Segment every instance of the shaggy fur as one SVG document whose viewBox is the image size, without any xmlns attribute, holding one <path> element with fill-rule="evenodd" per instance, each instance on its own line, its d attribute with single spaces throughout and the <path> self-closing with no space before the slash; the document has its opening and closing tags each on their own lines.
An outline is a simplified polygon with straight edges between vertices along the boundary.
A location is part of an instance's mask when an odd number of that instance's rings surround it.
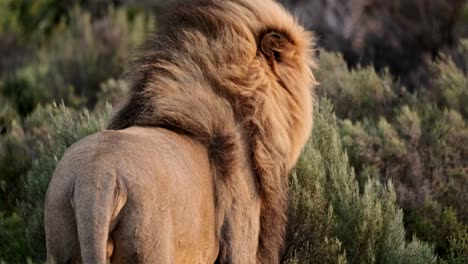
<svg viewBox="0 0 468 264">
<path fill-rule="evenodd" d="M 113 118 L 108 128 L 116 130 L 134 126 L 162 127 L 188 136 L 200 142 L 207 148 L 211 162 L 215 184 L 218 229 L 221 246 L 219 261 L 225 263 L 235 259 L 233 233 L 241 232 L 242 219 L 233 221 L 229 215 L 241 190 L 236 190 L 236 176 L 248 167 L 254 178 L 254 184 L 261 201 L 259 246 L 257 255 L 259 263 L 278 263 L 278 255 L 281 249 L 286 221 L 287 191 L 287 177 L 289 169 L 293 166 L 309 134 L 312 124 L 312 104 L 311 89 L 315 83 L 311 70 L 313 63 L 311 51 L 312 37 L 282 7 L 270 0 L 199 0 L 180 5 L 160 25 L 159 32 L 148 43 L 141 57 L 133 66 L 130 96 Z"/>
<path fill-rule="evenodd" d="M 77 143 L 66 152 L 53 175 L 46 195 L 45 224 L 48 258 L 50 263 L 135 263 L 224 263 L 278 263 L 286 224 L 287 177 L 309 135 L 312 125 L 312 100 L 311 89 L 315 83 L 312 73 L 311 35 L 298 25 L 288 13 L 272 0 L 199 0 L 179 5 L 160 25 L 160 31 L 148 44 L 141 57 L 134 65 L 129 96 L 110 122 L 109 130 L 94 134 Z"/>
</svg>

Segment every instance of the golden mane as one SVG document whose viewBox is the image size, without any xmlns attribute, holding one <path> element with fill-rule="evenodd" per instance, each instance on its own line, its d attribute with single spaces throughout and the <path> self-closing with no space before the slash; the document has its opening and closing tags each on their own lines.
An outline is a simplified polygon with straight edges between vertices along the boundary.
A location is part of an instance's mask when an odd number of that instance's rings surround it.
<svg viewBox="0 0 468 264">
<path fill-rule="evenodd" d="M 131 89 L 127 99 L 111 120 L 108 129 L 118 130 L 133 126 L 162 127 L 188 136 L 199 142 L 207 148 L 212 166 L 215 187 L 218 233 L 221 245 L 219 262 L 227 262 L 231 256 L 230 241 L 232 232 L 243 232 L 234 224 L 226 227 L 229 217 L 229 211 L 240 191 L 235 189 L 236 175 L 248 169 L 252 174 L 254 185 L 261 200 L 258 263 L 278 263 L 286 224 L 287 190 L 287 177 L 309 135 L 312 125 L 312 88 L 316 83 L 311 71 L 314 66 L 312 46 L 313 36 L 301 27 L 282 7 L 271 0 L 199 0 L 176 5 L 170 15 L 163 19 L 156 35 L 148 41 L 138 60 L 134 62 L 130 76 Z"/>
</svg>

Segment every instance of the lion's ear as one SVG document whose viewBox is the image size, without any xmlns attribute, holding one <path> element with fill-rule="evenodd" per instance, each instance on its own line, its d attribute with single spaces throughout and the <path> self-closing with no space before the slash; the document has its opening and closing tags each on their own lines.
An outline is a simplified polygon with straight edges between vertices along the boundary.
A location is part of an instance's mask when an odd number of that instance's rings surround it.
<svg viewBox="0 0 468 264">
<path fill-rule="evenodd" d="M 269 32 L 262 36 L 260 43 L 260 49 L 262 53 L 266 56 L 268 60 L 274 60 L 279 61 L 293 57 L 295 53 L 295 47 L 292 42 L 281 33 L 273 32 Z"/>
</svg>

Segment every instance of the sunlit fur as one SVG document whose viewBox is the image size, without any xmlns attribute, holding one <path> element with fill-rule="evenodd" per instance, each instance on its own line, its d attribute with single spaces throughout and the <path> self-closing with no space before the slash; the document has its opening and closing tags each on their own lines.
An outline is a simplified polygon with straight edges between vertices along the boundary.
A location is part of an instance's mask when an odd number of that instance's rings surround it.
<svg viewBox="0 0 468 264">
<path fill-rule="evenodd" d="M 313 94 L 312 89 L 316 83 L 310 69 L 314 67 L 312 46 L 313 36 L 297 24 L 296 20 L 278 4 L 271 0 L 196 0 L 176 5 L 171 13 L 160 22 L 158 32 L 147 43 L 137 61 L 132 65 L 130 75 L 131 90 L 127 98 L 110 122 L 108 129 L 119 130 L 133 126 L 160 127 L 185 135 L 200 143 L 207 149 L 215 190 L 216 232 L 220 247 L 217 261 L 221 263 L 278 263 L 286 224 L 287 190 L 287 178 L 289 170 L 293 167 L 312 129 Z M 245 225 L 253 225 L 253 232 L 243 235 Z M 246 240 L 251 239 L 255 246 Z"/>
<path fill-rule="evenodd" d="M 203 0 L 181 5 L 163 23 L 157 35 L 149 41 L 140 59 L 133 67 L 132 78 L 132 90 L 126 103 L 113 119 L 109 129 L 121 129 L 132 125 L 165 127 L 189 135 L 203 143 L 208 148 L 216 172 L 214 176 L 219 186 L 235 180 L 235 167 L 239 160 L 237 156 L 238 144 L 243 144 L 247 150 L 245 154 L 252 153 L 252 166 L 262 201 L 260 242 L 258 255 L 262 263 L 276 263 L 281 246 L 286 219 L 285 215 L 288 171 L 294 164 L 312 128 L 312 95 L 311 90 L 315 83 L 311 70 L 313 66 L 312 49 L 313 38 L 310 33 L 303 29 L 282 7 L 270 0 L 237 0 L 229 1 Z M 271 32 L 278 33 L 289 41 L 289 45 L 283 47 L 275 57 L 268 57 L 261 49 L 262 37 Z M 218 190 L 218 207 L 229 207 L 231 197 Z M 224 222 L 221 216 L 220 225 Z"/>
</svg>

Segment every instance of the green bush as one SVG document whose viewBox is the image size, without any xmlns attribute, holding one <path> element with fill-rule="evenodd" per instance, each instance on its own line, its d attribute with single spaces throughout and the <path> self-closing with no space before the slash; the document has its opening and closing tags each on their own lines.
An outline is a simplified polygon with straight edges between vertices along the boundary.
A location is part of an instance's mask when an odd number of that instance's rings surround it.
<svg viewBox="0 0 468 264">
<path fill-rule="evenodd" d="M 0 85 L 0 90 L 1 94 L 9 99 L 10 102 L 14 102 L 15 107 L 20 115 L 24 117 L 31 113 L 40 104 L 44 104 L 58 98 L 64 98 L 68 103 L 72 103 L 67 99 L 71 96 L 75 96 L 73 91 L 70 86 L 66 89 L 57 89 L 57 87 L 67 87 L 64 83 L 63 78 L 53 72 L 49 64 L 36 64 L 32 66 L 28 65 L 19 69 L 12 74 L 8 73 L 3 76 L 3 81 Z"/>
<path fill-rule="evenodd" d="M 7 261 L 7 263 L 24 263 L 26 260 L 27 251 L 26 242 L 25 238 L 24 231 L 23 219 L 17 214 L 13 214 L 8 217 L 1 213 L 0 214 L 0 263 L 3 263 L 3 261 Z"/>
<path fill-rule="evenodd" d="M 90 13 L 75 8 L 71 16 L 73 23 L 61 34 L 53 39 L 48 47 L 39 54 L 40 58 L 53 65 L 55 73 L 65 79 L 66 83 L 64 87 L 71 86 L 78 97 L 87 99 L 86 106 L 92 108 L 96 102 L 96 96 L 102 84 L 112 78 L 117 79 L 125 72 L 131 53 L 142 41 L 146 32 L 152 30 L 154 23 L 153 18 L 145 13 L 135 15 L 130 19 L 127 8 L 114 9 L 110 8 L 106 17 L 99 19 L 93 19 Z"/>
<path fill-rule="evenodd" d="M 0 202 L 0 211 L 8 215 L 17 211 L 17 203 L 23 191 L 24 175 L 30 168 L 32 160 L 36 158 L 41 150 L 50 146 L 50 139 L 51 121 L 50 116 L 54 109 L 52 105 L 47 105 L 46 107 L 38 106 L 35 111 L 28 116 L 20 123 L 18 116 L 13 114 L 8 115 L 8 105 L 6 105 L 7 109 L 6 114 L 3 119 L 5 121 L 3 128 L 4 132 L 0 136 L 0 170 L 2 173 L 0 176 Z"/>
<path fill-rule="evenodd" d="M 94 18 L 104 17 L 107 13 L 108 8 L 115 6 L 115 3 L 130 2 L 125 0 L 110 0 L 106 1 L 84 0 L 69 0 L 65 1 L 61 0 L 3 0 L 0 4 L 0 33 L 6 31 L 14 31 L 21 34 L 22 41 L 33 42 L 45 42 L 53 35 L 59 33 L 64 28 L 74 23 L 73 8 L 78 6 L 88 13 L 92 14 Z"/>
<path fill-rule="evenodd" d="M 336 109 L 337 115 L 341 118 L 359 119 L 362 118 L 377 118 L 378 114 L 385 113 L 390 105 L 397 101 L 397 86 L 393 83 L 390 75 L 386 71 L 383 77 L 378 75 L 376 71 L 371 67 L 352 69 L 348 68 L 341 54 L 331 53 L 322 51 L 320 57 L 320 69 L 317 74 L 317 79 L 322 83 L 317 89 L 319 95 L 328 97 L 332 99 Z"/>
<path fill-rule="evenodd" d="M 468 262 L 468 230 L 464 229 L 451 235 L 449 239 L 449 243 L 450 253 L 449 253 L 447 261 L 442 261 L 441 263 L 459 264 L 466 263 Z"/>
<path fill-rule="evenodd" d="M 27 174 L 25 178 L 24 189 L 24 196 L 20 206 L 22 216 L 25 222 L 26 239 L 28 243 L 28 255 L 39 261 L 45 260 L 45 243 L 43 213 L 46 190 L 50 179 L 58 162 L 67 148 L 84 137 L 100 130 L 106 125 L 109 108 L 103 114 L 93 114 L 86 110 L 78 112 L 68 108 L 63 105 L 59 106 L 53 106 L 50 117 L 52 127 L 50 131 L 51 144 L 49 148 L 43 149 L 37 158 L 33 162 L 32 167 Z"/>
<path fill-rule="evenodd" d="M 19 192 L 21 188 L 21 181 L 18 175 L 27 171 L 30 165 L 30 159 L 28 159 L 28 149 L 24 142 L 25 135 L 23 130 L 15 119 L 11 124 L 9 131 L 5 134 L 0 136 L 0 198 L 0 213 L 2 212 L 10 213 L 15 211 Z"/>
<path fill-rule="evenodd" d="M 396 205 L 396 194 L 390 181 L 386 187 L 379 183 L 377 175 L 371 175 L 369 170 L 363 192 L 359 192 L 359 186 L 356 180 L 354 171 L 349 163 L 347 155 L 343 149 L 336 121 L 331 109 L 331 105 L 325 100 L 321 104 L 315 116 L 315 125 L 312 137 L 304 151 L 291 178 L 291 206 L 289 232 L 285 258 L 287 263 L 435 263 L 435 257 L 430 246 L 416 239 L 406 242 L 402 210 Z"/>
<path fill-rule="evenodd" d="M 107 104 L 109 104 L 113 106 L 117 106 L 122 100 L 126 96 L 129 89 L 127 81 L 122 80 L 112 78 L 101 84 L 101 88 L 97 95 L 97 102 L 95 107 L 95 111 L 100 111 L 104 110 Z"/>
<path fill-rule="evenodd" d="M 453 64 L 450 57 L 445 56 L 432 64 L 433 76 L 430 87 L 422 87 L 412 94 L 390 78 L 387 74 L 377 75 L 372 68 L 349 69 L 340 55 L 322 52 L 320 60 L 319 86 L 318 93 L 322 96 L 328 96 L 336 107 L 340 133 L 344 147 L 348 152 L 351 165 L 356 169 L 361 192 L 365 189 L 369 172 L 382 183 L 393 180 L 398 202 L 406 212 L 405 218 L 410 237 L 415 234 L 419 237 L 434 244 L 441 259 L 447 258 L 450 250 L 449 241 L 452 231 L 440 232 L 447 229 L 443 221 L 433 221 L 449 209 L 453 212 L 453 223 L 460 223 L 461 227 L 447 227 L 455 230 L 468 228 L 468 195 L 465 188 L 468 177 L 468 111 L 466 102 L 468 101 L 468 74 Z M 460 48 L 468 57 L 468 50 L 463 41 Z M 435 208 L 429 210 L 425 207 L 430 202 Z"/>
<path fill-rule="evenodd" d="M 46 107 L 38 107 L 34 113 L 25 120 L 24 125 L 29 132 L 19 140 L 16 146 L 25 152 L 16 154 L 8 151 L 6 157 L 25 160 L 29 156 L 24 149 L 27 145 L 34 153 L 35 158 L 29 170 L 29 164 L 21 168 L 27 176 L 23 178 L 17 177 L 19 160 L 3 160 L 0 154 L 0 168 L 5 173 L 0 184 L 0 194 L 5 197 L 4 191 L 15 199 L 7 205 L 14 206 L 20 200 L 20 208 L 21 218 L 15 213 L 8 216 L 0 212 L 0 242 L 7 241 L 9 243 L 0 243 L 0 259 L 12 263 L 26 262 L 27 257 L 32 257 L 34 261 L 40 262 L 45 260 L 45 246 L 43 212 L 45 194 L 49 180 L 58 162 L 66 149 L 74 143 L 84 137 L 101 129 L 105 126 L 110 108 L 106 107 L 101 114 L 93 114 L 86 110 L 78 112 L 63 105 L 58 106 L 54 104 Z M 11 212 L 10 208 L 0 207 L 4 211 Z M 0 139 L 7 140 L 14 135 L 13 135 Z M 13 169 L 10 173 L 5 168 Z M 22 193 L 22 197 L 18 197 L 18 193 Z M 9 147 L 8 143 L 1 146 Z M 6 178 L 9 174 L 13 179 Z M 21 192 L 17 189 L 21 187 Z"/>
<path fill-rule="evenodd" d="M 102 84 L 111 79 L 118 79 L 126 69 L 132 50 L 142 42 L 145 33 L 153 29 L 155 21 L 151 15 L 144 13 L 130 15 L 127 8 L 109 8 L 105 17 L 93 18 L 90 13 L 79 8 L 75 8 L 70 13 L 70 24 L 51 37 L 47 43 L 33 47 L 35 54 L 28 63 L 14 70 L 10 70 L 0 74 L 0 94 L 12 102 L 20 115 L 24 117 L 31 113 L 39 104 L 43 105 L 54 101 L 64 101 L 67 106 L 71 106 L 76 108 L 84 106 L 93 108 L 97 100 L 97 94 Z"/>
</svg>

